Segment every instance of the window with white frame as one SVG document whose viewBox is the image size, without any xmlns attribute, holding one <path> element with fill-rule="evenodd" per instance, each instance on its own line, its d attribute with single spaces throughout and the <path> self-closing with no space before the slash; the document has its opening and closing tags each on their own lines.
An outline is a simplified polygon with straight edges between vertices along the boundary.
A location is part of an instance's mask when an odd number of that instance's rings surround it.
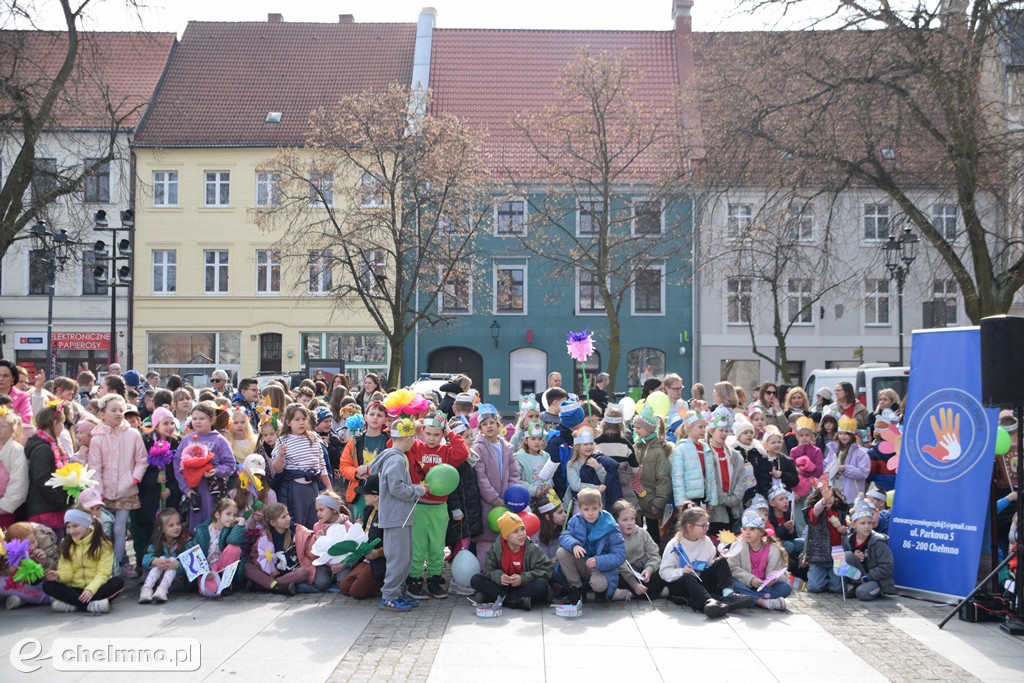
<svg viewBox="0 0 1024 683">
<path fill-rule="evenodd" d="M 153 174 L 153 206 L 178 206 L 178 172 L 174 171 L 155 171 Z"/>
<path fill-rule="evenodd" d="M 600 284 L 596 274 L 586 269 L 576 268 L 577 288 L 577 311 L 582 314 L 593 313 L 604 313 L 605 305 L 600 292 Z"/>
<path fill-rule="evenodd" d="M 374 249 L 362 253 L 361 260 L 359 282 L 363 291 L 370 296 L 377 296 L 381 294 L 386 283 L 386 254 L 383 249 Z"/>
<path fill-rule="evenodd" d="M 867 279 L 865 294 L 865 325 L 890 325 L 890 281 L 886 279 Z"/>
<path fill-rule="evenodd" d="M 309 203 L 311 207 L 319 207 L 328 208 L 333 206 L 333 173 L 328 172 L 322 173 L 317 173 L 311 172 L 308 177 L 309 185 Z"/>
<path fill-rule="evenodd" d="M 153 250 L 153 294 L 171 294 L 176 292 L 176 250 L 172 249 L 168 250 Z"/>
<path fill-rule="evenodd" d="M 809 241 L 813 240 L 815 213 L 813 204 L 808 202 L 803 204 L 795 203 L 790 207 L 790 231 L 789 238 L 794 241 Z"/>
<path fill-rule="evenodd" d="M 638 269 L 634 274 L 634 280 L 632 289 L 633 303 L 633 314 L 640 315 L 664 314 L 664 264 L 652 264 L 642 269 Z"/>
<path fill-rule="evenodd" d="M 871 240 L 883 240 L 887 238 L 889 234 L 889 206 L 886 204 L 865 204 L 863 217 L 864 229 L 864 239 Z"/>
<path fill-rule="evenodd" d="M 600 234 L 600 218 L 604 211 L 604 202 L 601 200 L 581 200 L 577 212 L 577 236 L 594 236 Z"/>
<path fill-rule="evenodd" d="M 955 240 L 957 236 L 957 205 L 953 204 L 936 204 L 932 206 L 932 222 L 933 226 L 945 240 Z"/>
<path fill-rule="evenodd" d="M 228 292 L 228 262 L 229 252 L 225 250 L 204 250 L 204 292 L 216 294 Z"/>
<path fill-rule="evenodd" d="M 526 314 L 527 270 L 527 265 L 503 264 L 495 264 L 495 287 L 494 309 L 496 314 Z"/>
<path fill-rule="evenodd" d="M 812 280 L 803 278 L 789 278 L 787 292 L 788 320 L 798 325 L 813 324 L 812 298 Z"/>
<path fill-rule="evenodd" d="M 324 250 L 311 250 L 308 255 L 307 263 L 308 277 L 308 293 L 322 295 L 330 293 L 333 289 L 333 254 L 330 249 Z"/>
<path fill-rule="evenodd" d="M 933 282 L 933 295 L 935 306 L 944 305 L 944 317 L 942 318 L 945 322 L 946 326 L 957 326 L 957 317 L 959 288 L 955 279 L 950 278 L 948 279 L 935 279 Z"/>
<path fill-rule="evenodd" d="M 509 235 L 525 235 L 526 203 L 523 199 L 515 198 L 505 200 L 495 204 L 495 233 L 500 236 Z"/>
<path fill-rule="evenodd" d="M 84 201 L 94 203 L 110 203 L 110 165 L 109 161 L 97 164 L 97 159 L 87 159 L 85 161 L 85 168 L 96 166 L 85 176 L 84 189 Z"/>
<path fill-rule="evenodd" d="M 471 313 L 472 285 L 472 280 L 466 268 L 459 266 L 454 266 L 443 281 L 438 298 L 438 308 L 441 313 L 452 315 L 462 315 Z M 444 273 L 439 268 L 439 276 Z"/>
<path fill-rule="evenodd" d="M 727 284 L 727 324 L 749 324 L 751 320 L 751 308 L 752 284 L 750 278 L 729 278 Z"/>
<path fill-rule="evenodd" d="M 280 279 L 281 265 L 279 253 L 274 250 L 262 249 L 256 251 L 256 266 L 257 294 L 280 294 Z"/>
<path fill-rule="evenodd" d="M 230 202 L 230 171 L 205 171 L 205 206 L 229 206 Z"/>
<path fill-rule="evenodd" d="M 745 203 L 729 203 L 727 209 L 727 235 L 729 239 L 741 239 L 747 236 L 752 226 L 753 218 L 753 205 Z"/>
<path fill-rule="evenodd" d="M 633 199 L 633 235 L 638 236 L 644 236 L 661 235 L 663 231 L 663 208 L 661 200 Z"/>
<path fill-rule="evenodd" d="M 379 208 L 384 206 L 384 201 L 381 189 L 381 178 L 376 174 L 365 172 L 360 176 L 360 205 L 364 208 Z"/>
<path fill-rule="evenodd" d="M 269 172 L 265 171 L 256 173 L 257 189 L 257 206 L 275 206 L 280 204 L 281 200 L 281 174 L 278 172 Z"/>
</svg>

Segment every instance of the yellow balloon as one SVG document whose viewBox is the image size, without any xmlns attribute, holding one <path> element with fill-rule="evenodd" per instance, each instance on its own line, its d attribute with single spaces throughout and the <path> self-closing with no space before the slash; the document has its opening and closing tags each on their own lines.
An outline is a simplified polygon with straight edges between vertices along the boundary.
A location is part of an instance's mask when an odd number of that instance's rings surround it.
<svg viewBox="0 0 1024 683">
<path fill-rule="evenodd" d="M 649 405 L 655 414 L 663 418 L 667 417 L 669 412 L 671 403 L 667 394 L 660 392 L 653 392 L 646 398 L 646 405 Z M 641 409 L 638 406 L 638 411 Z"/>
</svg>

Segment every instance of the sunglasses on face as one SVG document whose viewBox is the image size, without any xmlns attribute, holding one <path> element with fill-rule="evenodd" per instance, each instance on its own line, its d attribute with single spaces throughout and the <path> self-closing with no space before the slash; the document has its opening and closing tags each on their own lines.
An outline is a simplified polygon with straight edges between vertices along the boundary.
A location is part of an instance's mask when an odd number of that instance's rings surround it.
<svg viewBox="0 0 1024 683">
<path fill-rule="evenodd" d="M 774 390 L 767 390 L 766 392 L 765 390 L 765 395 L 776 395 L 778 391 Z"/>
</svg>

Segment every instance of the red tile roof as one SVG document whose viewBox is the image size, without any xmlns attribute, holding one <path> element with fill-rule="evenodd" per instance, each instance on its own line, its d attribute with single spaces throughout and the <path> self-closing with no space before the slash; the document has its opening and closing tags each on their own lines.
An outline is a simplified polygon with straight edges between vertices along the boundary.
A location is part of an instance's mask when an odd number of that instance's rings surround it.
<svg viewBox="0 0 1024 683">
<path fill-rule="evenodd" d="M 343 96 L 398 83 L 411 84 L 416 25 L 372 23 L 226 22 L 189 22 L 153 103 L 135 139 L 138 147 L 195 147 L 303 145 L 311 111 L 336 104 Z M 265 124 L 266 115 L 271 111 L 283 113 L 280 124 Z"/>
<path fill-rule="evenodd" d="M 636 96 L 652 108 L 679 109 L 675 33 L 646 31 L 503 30 L 437 29 L 433 34 L 430 80 L 433 113 L 454 114 L 475 129 L 487 131 L 485 145 L 493 175 L 501 178 L 529 172 L 535 161 L 531 146 L 523 136 L 515 131 L 511 123 L 517 113 L 535 111 L 556 103 L 558 92 L 554 82 L 583 46 L 595 55 L 603 49 L 615 57 L 625 49 L 632 53 L 641 72 Z"/>
<path fill-rule="evenodd" d="M 51 125 L 74 128 L 109 128 L 108 99 L 118 118 L 123 118 L 122 128 L 135 128 L 164 69 L 176 38 L 175 33 L 111 32 L 80 32 L 79 55 L 75 69 L 54 108 Z M 20 87 L 27 88 L 32 98 L 41 98 L 50 82 L 59 71 L 67 52 L 67 32 L 31 31 L 0 31 L 0 62 L 4 78 L 8 77 Z M 5 101 L 0 107 L 7 109 L 10 105 Z M 109 98 L 104 96 L 105 88 L 109 93 Z"/>
</svg>

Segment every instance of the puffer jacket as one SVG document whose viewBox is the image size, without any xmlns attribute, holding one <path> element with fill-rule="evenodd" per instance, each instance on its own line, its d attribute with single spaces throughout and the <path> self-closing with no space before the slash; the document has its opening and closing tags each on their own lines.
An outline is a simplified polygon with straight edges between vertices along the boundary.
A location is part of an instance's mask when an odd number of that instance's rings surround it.
<svg viewBox="0 0 1024 683">
<path fill-rule="evenodd" d="M 597 561 L 593 571 L 602 573 L 608 581 L 607 596 L 611 597 L 618 585 L 618 570 L 626 558 L 625 542 L 617 524 L 609 512 L 602 510 L 595 524 L 587 524 L 582 513 L 574 515 L 569 521 L 566 530 L 559 536 L 559 545 L 571 554 L 576 546 L 582 546 L 586 549 L 589 543 L 594 552 L 587 552 L 587 558 L 593 557 Z M 559 565 L 555 571 L 560 581 L 566 582 L 565 576 Z"/>
<path fill-rule="evenodd" d="M 89 448 L 88 467 L 96 471 L 98 482 L 96 489 L 106 500 L 114 500 L 138 494 L 137 482 L 142 480 L 148 466 L 146 452 L 141 434 L 126 422 L 122 422 L 114 429 L 103 423 L 94 428 Z"/>
<path fill-rule="evenodd" d="M 87 535 L 80 540 L 71 539 L 70 558 L 59 555 L 57 567 L 58 581 L 63 584 L 95 593 L 111 578 L 114 562 L 113 547 L 109 540 L 104 539 L 100 549 L 95 557 L 88 555 L 88 549 L 94 532 L 91 528 Z"/>
<path fill-rule="evenodd" d="M 890 537 L 872 530 L 865 552 L 865 559 L 863 564 L 867 571 L 866 580 L 878 582 L 884 593 L 891 594 L 895 589 L 894 572 L 894 563 L 893 556 L 888 544 Z M 842 542 L 845 551 L 852 552 L 851 536 L 844 537 Z"/>
<path fill-rule="evenodd" d="M 12 514 L 27 500 L 29 481 L 28 462 L 24 448 L 12 437 L 0 450 L 0 466 L 3 470 L 0 474 L 0 514 Z"/>
<path fill-rule="evenodd" d="M 649 442 L 634 444 L 634 450 L 641 468 L 640 480 L 645 495 L 638 495 L 641 510 L 646 518 L 656 518 L 661 516 L 672 494 L 671 465 L 672 448 L 663 438 L 656 437 Z"/>
<path fill-rule="evenodd" d="M 676 507 L 681 506 L 684 501 L 704 499 L 708 504 L 713 506 L 718 504 L 715 468 L 705 466 L 707 477 L 704 476 L 700 460 L 700 455 L 694 442 L 690 438 L 685 438 L 678 443 L 673 451 L 670 459 L 673 502 Z M 705 452 L 705 463 L 709 462 L 707 452 Z"/>
</svg>

